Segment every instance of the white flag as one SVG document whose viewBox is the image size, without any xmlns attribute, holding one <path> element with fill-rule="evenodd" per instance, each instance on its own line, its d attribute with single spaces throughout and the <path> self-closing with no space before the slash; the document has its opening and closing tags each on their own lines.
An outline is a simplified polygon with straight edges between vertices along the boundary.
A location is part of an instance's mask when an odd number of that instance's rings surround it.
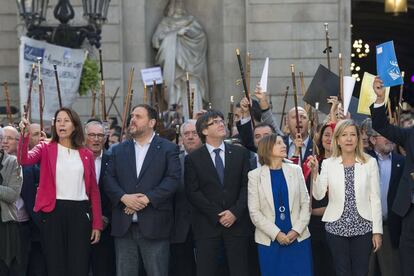
<svg viewBox="0 0 414 276">
<path fill-rule="evenodd" d="M 348 115 L 347 114 L 351 100 L 355 84 L 355 78 L 348 76 L 344 76 L 343 78 L 344 88 L 344 92 L 343 90 L 344 96 L 343 94 L 344 100 L 343 98 L 344 106 L 344 115 Z"/>
<path fill-rule="evenodd" d="M 269 58 L 267 57 L 265 61 L 265 62 L 261 78 L 260 83 L 260 85 L 262 92 L 267 92 L 268 73 L 269 63 Z"/>
</svg>

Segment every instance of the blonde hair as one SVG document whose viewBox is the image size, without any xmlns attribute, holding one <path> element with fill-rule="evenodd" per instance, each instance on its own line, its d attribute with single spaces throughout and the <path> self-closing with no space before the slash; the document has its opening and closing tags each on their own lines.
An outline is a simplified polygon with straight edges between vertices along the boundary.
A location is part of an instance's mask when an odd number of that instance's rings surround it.
<svg viewBox="0 0 414 276">
<path fill-rule="evenodd" d="M 341 134 L 344 132 L 345 128 L 349 127 L 350 126 L 354 126 L 356 130 L 357 134 L 357 145 L 355 151 L 357 161 L 364 163 L 368 162 L 366 154 L 364 153 L 362 139 L 360 130 L 358 126 L 354 121 L 350 119 L 346 119 L 339 122 L 336 126 L 333 134 L 332 141 L 332 157 L 339 157 L 343 154 L 342 153 L 341 149 L 338 143 L 338 140 Z"/>
</svg>

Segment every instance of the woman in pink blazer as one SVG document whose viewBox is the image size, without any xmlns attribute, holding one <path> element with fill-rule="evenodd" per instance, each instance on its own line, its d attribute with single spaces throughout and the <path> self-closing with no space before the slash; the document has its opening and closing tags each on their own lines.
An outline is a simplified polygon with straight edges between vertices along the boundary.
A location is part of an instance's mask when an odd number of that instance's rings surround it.
<svg viewBox="0 0 414 276">
<path fill-rule="evenodd" d="M 24 138 L 19 142 L 18 158 L 21 165 L 40 163 L 40 179 L 34 208 L 35 212 L 41 212 L 42 224 L 41 228 L 44 242 L 44 248 L 49 276 L 65 276 L 74 275 L 79 276 L 88 275 L 90 250 L 91 245 L 99 241 L 102 228 L 102 219 L 99 189 L 96 182 L 94 161 L 92 153 L 83 146 L 84 138 L 83 129 L 78 115 L 72 110 L 68 108 L 61 108 L 55 114 L 55 120 L 52 129 L 52 138 L 50 142 L 42 142 L 28 152 L 29 136 L 29 124 L 27 120 L 23 119 L 19 126 L 24 130 Z"/>
</svg>

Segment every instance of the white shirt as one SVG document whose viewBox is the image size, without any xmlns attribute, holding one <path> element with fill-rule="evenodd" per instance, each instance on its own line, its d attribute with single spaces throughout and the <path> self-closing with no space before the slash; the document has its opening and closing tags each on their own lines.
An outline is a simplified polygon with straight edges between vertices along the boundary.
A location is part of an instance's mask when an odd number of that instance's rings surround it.
<svg viewBox="0 0 414 276">
<path fill-rule="evenodd" d="M 207 143 L 206 144 L 207 150 L 209 151 L 210 155 L 211 158 L 214 165 L 215 166 L 216 166 L 215 162 L 215 158 L 216 154 L 214 151 L 216 148 L 212 146 Z M 221 149 L 220 153 L 220 157 L 221 157 L 223 163 L 223 167 L 225 167 L 225 146 L 223 141 L 219 147 Z"/>
<path fill-rule="evenodd" d="M 146 143 L 142 145 L 138 143 L 138 142 L 134 140 L 135 155 L 136 163 L 136 169 L 137 177 L 139 177 L 142 167 L 144 161 L 149 148 L 152 141 L 155 135 L 155 132 L 154 132 L 151 137 Z M 132 219 L 135 223 L 138 220 L 137 213 L 135 212 Z"/>
<path fill-rule="evenodd" d="M 96 157 L 98 158 L 95 158 L 94 162 L 95 166 L 96 178 L 97 183 L 99 186 L 99 182 L 101 169 L 103 151 L 102 150 L 100 156 Z"/>
<path fill-rule="evenodd" d="M 69 200 L 79 201 L 88 200 L 85 188 L 84 171 L 83 163 L 80 157 L 78 150 L 70 149 L 58 144 L 58 149 L 56 169 L 56 199 Z"/>
</svg>

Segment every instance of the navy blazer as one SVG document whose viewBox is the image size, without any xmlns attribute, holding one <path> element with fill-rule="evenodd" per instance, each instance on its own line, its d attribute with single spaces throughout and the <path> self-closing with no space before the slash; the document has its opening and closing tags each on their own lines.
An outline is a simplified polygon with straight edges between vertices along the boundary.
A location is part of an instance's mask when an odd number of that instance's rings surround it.
<svg viewBox="0 0 414 276">
<path fill-rule="evenodd" d="M 174 197 L 174 224 L 171 237 L 171 243 L 184 243 L 186 240 L 188 235 L 191 228 L 191 205 L 189 202 L 185 193 L 184 172 L 184 164 L 185 154 L 183 151 L 179 156 L 181 167 L 181 180 L 178 187 Z"/>
<path fill-rule="evenodd" d="M 180 181 L 181 169 L 179 158 L 179 150 L 178 146 L 165 139 L 155 135 L 150 145 L 142 166 L 139 177 L 137 174 L 136 167 L 135 148 L 134 141 L 130 140 L 124 141 L 113 148 L 112 153 L 104 179 L 104 190 L 111 201 L 113 206 L 112 211 L 112 235 L 116 237 L 121 237 L 126 234 L 132 222 L 132 215 L 125 214 L 124 210 L 125 206 L 120 200 L 124 194 L 144 193 L 150 201 L 150 204 L 145 208 L 137 212 L 140 229 L 143 236 L 150 239 L 165 239 L 170 237 L 173 223 L 173 212 L 172 199 Z"/>
<path fill-rule="evenodd" d="M 304 162 L 308 157 L 309 156 L 313 154 L 313 141 L 311 136 L 309 136 L 309 138 L 308 142 L 304 156 L 302 156 L 302 162 Z M 286 146 L 287 155 L 289 152 L 289 146 L 290 148 L 289 141 L 289 135 L 283 137 L 283 140 Z"/>
<path fill-rule="evenodd" d="M 395 248 L 399 248 L 399 241 L 401 233 L 401 217 L 396 214 L 392 209 L 398 188 L 399 182 L 401 178 L 403 171 L 405 160 L 404 156 L 397 153 L 393 152 L 391 158 L 391 173 L 388 191 L 387 198 L 387 206 L 388 210 L 387 223 L 389 229 L 389 233 L 392 246 Z M 378 156 L 374 151 L 370 151 L 369 154 L 378 160 Z"/>
<path fill-rule="evenodd" d="M 373 128 L 378 132 L 389 140 L 405 148 L 406 154 L 405 165 L 396 194 L 392 209 L 395 213 L 402 217 L 406 215 L 410 208 L 412 203 L 412 194 L 414 191 L 414 180 L 410 174 L 414 172 L 414 127 L 404 129 L 396 126 L 390 125 L 387 119 L 385 105 L 374 109 L 374 104 L 369 108 L 371 109 L 372 123 Z"/>
</svg>

